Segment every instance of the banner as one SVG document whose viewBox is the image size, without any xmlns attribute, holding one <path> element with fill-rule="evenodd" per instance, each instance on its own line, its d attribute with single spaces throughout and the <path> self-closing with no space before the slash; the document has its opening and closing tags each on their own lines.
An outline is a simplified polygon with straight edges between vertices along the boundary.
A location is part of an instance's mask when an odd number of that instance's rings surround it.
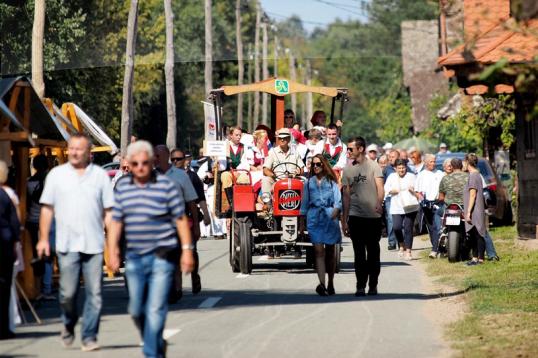
<svg viewBox="0 0 538 358">
<path fill-rule="evenodd" d="M 217 128 L 215 115 L 214 104 L 202 101 L 204 106 L 205 128 L 205 135 L 204 137 L 206 141 L 217 141 Z"/>
</svg>

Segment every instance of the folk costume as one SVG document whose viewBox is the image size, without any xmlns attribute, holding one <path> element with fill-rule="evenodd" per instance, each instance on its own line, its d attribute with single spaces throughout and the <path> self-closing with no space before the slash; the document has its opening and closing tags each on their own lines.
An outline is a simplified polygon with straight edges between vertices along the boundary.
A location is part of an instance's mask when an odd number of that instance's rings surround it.
<svg viewBox="0 0 538 358">
<path fill-rule="evenodd" d="M 322 154 L 326 158 L 333 169 L 343 169 L 346 165 L 347 158 L 346 157 L 347 146 L 338 138 L 336 145 L 332 145 L 328 140 L 321 141 L 316 145 L 316 149 L 315 154 Z"/>
</svg>

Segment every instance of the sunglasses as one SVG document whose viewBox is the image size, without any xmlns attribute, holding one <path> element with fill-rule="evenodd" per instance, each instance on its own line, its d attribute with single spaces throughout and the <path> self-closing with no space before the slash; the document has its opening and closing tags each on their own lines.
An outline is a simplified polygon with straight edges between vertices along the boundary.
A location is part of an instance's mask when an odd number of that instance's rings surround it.
<svg viewBox="0 0 538 358">
<path fill-rule="evenodd" d="M 148 166 L 150 162 L 149 161 L 145 161 L 139 162 L 134 161 L 130 163 L 130 166 L 134 168 L 135 168 L 139 166 Z"/>
<path fill-rule="evenodd" d="M 185 159 L 185 157 L 175 157 L 171 158 L 171 160 L 172 162 L 181 161 Z"/>
<path fill-rule="evenodd" d="M 349 152 L 353 152 L 354 148 L 350 147 L 348 147 L 347 150 Z"/>
<path fill-rule="evenodd" d="M 293 118 L 295 117 L 291 115 L 288 115 L 284 116 L 284 118 Z"/>
<path fill-rule="evenodd" d="M 123 171 L 129 170 L 129 167 L 128 166 L 125 166 L 121 167 L 121 170 L 125 170 Z"/>
<path fill-rule="evenodd" d="M 322 166 L 322 162 L 314 162 L 312 163 L 314 167 L 316 167 L 321 168 Z"/>
<path fill-rule="evenodd" d="M 290 137 L 282 137 L 284 138 L 279 137 L 278 140 L 283 141 L 290 140 Z"/>
</svg>

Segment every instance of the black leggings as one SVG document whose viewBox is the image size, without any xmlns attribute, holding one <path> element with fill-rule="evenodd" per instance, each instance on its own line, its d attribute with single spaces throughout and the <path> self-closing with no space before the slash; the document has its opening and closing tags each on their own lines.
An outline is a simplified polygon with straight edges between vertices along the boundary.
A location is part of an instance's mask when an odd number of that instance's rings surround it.
<svg viewBox="0 0 538 358">
<path fill-rule="evenodd" d="M 470 247 L 471 245 L 472 253 L 473 257 L 477 257 L 480 260 L 484 260 L 485 248 L 485 241 L 484 237 L 479 234 L 476 228 L 477 227 L 472 226 L 474 227 L 468 232 Z"/>
<path fill-rule="evenodd" d="M 412 249 L 413 239 L 413 228 L 414 222 L 417 212 L 413 212 L 405 214 L 392 214 L 393 222 L 393 229 L 398 242 L 401 248 L 402 243 L 405 249 Z"/>
</svg>

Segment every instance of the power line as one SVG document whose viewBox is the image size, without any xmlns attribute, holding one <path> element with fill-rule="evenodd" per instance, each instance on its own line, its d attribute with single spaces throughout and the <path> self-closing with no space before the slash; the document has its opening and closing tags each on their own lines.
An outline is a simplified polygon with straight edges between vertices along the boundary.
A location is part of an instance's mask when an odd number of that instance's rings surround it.
<svg viewBox="0 0 538 358">
<path fill-rule="evenodd" d="M 302 23 L 315 25 L 322 26 L 353 26 L 356 24 L 342 23 L 337 23 L 333 22 L 329 23 L 320 22 L 303 20 L 304 19 L 300 19 Z M 292 16 L 280 14 L 266 11 L 264 12 L 272 16 L 277 17 L 284 19 L 289 19 L 293 17 L 293 14 Z"/>
<path fill-rule="evenodd" d="M 361 10 L 356 7 L 352 5 L 323 0 L 313 0 L 315 1 L 332 7 L 337 9 L 346 11 L 346 12 L 360 16 L 367 19 L 369 17 L 365 14 L 354 11 L 355 9 L 359 10 Z M 352 8 L 353 10 L 349 9 Z"/>
</svg>

